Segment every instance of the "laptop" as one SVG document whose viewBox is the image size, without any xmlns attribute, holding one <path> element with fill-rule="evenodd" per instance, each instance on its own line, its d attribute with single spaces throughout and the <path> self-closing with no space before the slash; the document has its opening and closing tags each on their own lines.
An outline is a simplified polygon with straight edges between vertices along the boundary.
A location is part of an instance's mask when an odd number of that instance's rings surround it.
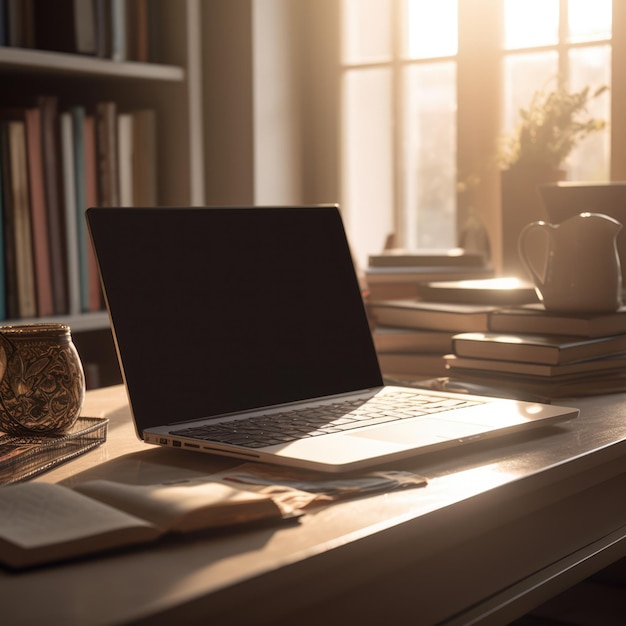
<svg viewBox="0 0 626 626">
<path fill-rule="evenodd" d="M 578 410 L 548 405 L 384 385 L 339 208 L 327 205 L 305 207 L 89 208 L 87 218 L 137 435 L 147 443 L 242 459 L 329 472 L 354 471 L 473 441 L 576 417 Z"/>
</svg>

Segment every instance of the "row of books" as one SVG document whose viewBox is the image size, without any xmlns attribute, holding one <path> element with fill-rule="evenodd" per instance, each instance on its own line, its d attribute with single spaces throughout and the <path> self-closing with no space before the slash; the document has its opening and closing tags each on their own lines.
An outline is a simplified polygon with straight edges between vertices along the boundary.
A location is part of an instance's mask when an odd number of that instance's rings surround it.
<svg viewBox="0 0 626 626">
<path fill-rule="evenodd" d="M 120 61 L 157 62 L 158 58 L 157 27 L 160 0 L 0 0 L 0 46 L 28 48 L 87 55 Z"/>
<path fill-rule="evenodd" d="M 456 302 L 432 302 L 408 300 L 368 302 L 368 310 L 375 325 L 373 333 L 383 372 L 392 377 L 415 380 L 421 378 L 445 376 L 474 385 L 525 392 L 546 399 L 585 394 L 603 393 L 626 389 L 626 306 L 613 313 L 598 315 L 574 315 L 548 312 L 539 301 L 509 306 Z"/>
<path fill-rule="evenodd" d="M 156 205 L 156 117 L 153 109 L 119 112 L 114 101 L 99 102 L 93 107 L 78 105 L 61 110 L 55 97 L 41 96 L 32 106 L 0 108 L 0 241 L 2 248 L 0 259 L 0 319 L 19 319 L 99 311 L 103 306 L 95 260 L 86 229 L 84 211 L 88 206 Z"/>
</svg>

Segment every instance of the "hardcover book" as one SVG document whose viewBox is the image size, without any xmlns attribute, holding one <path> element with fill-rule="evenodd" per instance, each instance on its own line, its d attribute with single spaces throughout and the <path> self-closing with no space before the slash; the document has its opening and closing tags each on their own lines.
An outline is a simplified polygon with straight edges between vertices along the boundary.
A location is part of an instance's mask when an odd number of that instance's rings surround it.
<svg viewBox="0 0 626 626">
<path fill-rule="evenodd" d="M 388 300 L 390 301 L 370 302 L 367 306 L 368 311 L 375 323 L 384 326 L 394 326 L 398 327 L 460 332 L 479 331 L 487 331 L 489 327 L 489 315 L 496 307 L 488 305 L 450 303 L 433 303 L 414 300 Z"/>
<path fill-rule="evenodd" d="M 27 140 L 28 172 L 35 271 L 37 303 L 37 315 L 42 316 L 48 316 L 54 314 L 54 307 L 52 289 L 52 277 L 50 269 L 50 260 L 48 218 L 44 188 L 44 172 L 42 148 L 41 110 L 35 106 L 24 110 Z"/>
<path fill-rule="evenodd" d="M 7 229 L 5 237 L 13 237 L 17 295 L 17 316 L 21 318 L 33 317 L 37 315 L 37 305 L 32 235 L 27 156 L 26 129 L 24 121 L 14 121 L 7 122 L 8 130 L 9 151 L 10 163 L 11 207 L 4 207 L 11 216 L 11 228 Z"/>
<path fill-rule="evenodd" d="M 66 272 L 64 224 L 64 207 L 61 162 L 61 152 L 58 107 L 58 101 L 56 97 L 43 96 L 37 99 L 41 113 L 42 133 L 42 146 L 44 177 L 44 188 L 48 218 L 48 226 L 54 309 L 55 314 L 66 314 L 68 310 L 67 276 Z"/>
<path fill-rule="evenodd" d="M 378 326 L 372 332 L 375 348 L 378 353 L 406 353 L 416 352 L 444 354 L 452 351 L 452 339 L 453 333 L 449 331 L 425 330 Z"/>
<path fill-rule="evenodd" d="M 417 288 L 418 297 L 427 301 L 484 304 L 504 306 L 513 306 L 537 302 L 537 295 L 533 285 L 515 278 L 500 277 L 474 280 L 440 281 L 432 281 L 419 284 Z"/>
<path fill-rule="evenodd" d="M 604 337 L 583 339 L 576 336 L 504 334 L 476 332 L 458 334 L 453 337 L 453 351 L 458 356 L 507 361 L 515 361 L 553 365 L 609 356 L 626 352 L 626 334 Z"/>
<path fill-rule="evenodd" d="M 561 314 L 545 310 L 544 304 L 536 303 L 517 307 L 503 308 L 493 313 L 490 320 L 490 330 L 494 332 L 511 333 L 574 335 L 584 337 L 599 337 L 626 333 L 626 305 L 613 313 L 588 315 Z"/>
<path fill-rule="evenodd" d="M 381 369 L 384 375 L 403 378 L 407 377 L 411 379 L 442 376 L 447 374 L 444 358 L 442 354 L 425 353 L 385 353 L 378 356 Z"/>
<path fill-rule="evenodd" d="M 626 354 L 595 359 L 555 365 L 510 361 L 466 357 L 462 357 L 452 354 L 444 355 L 446 367 L 451 375 L 462 375 L 466 372 L 471 373 L 475 371 L 499 373 L 519 374 L 525 376 L 541 376 L 555 378 L 599 372 L 611 373 L 624 371 L 626 367 Z"/>
<path fill-rule="evenodd" d="M 380 254 L 369 256 L 369 266 L 375 267 L 480 267 L 485 265 L 485 260 L 482 254 L 468 252 L 461 248 L 452 248 L 443 250 L 409 251 L 402 249 L 393 249 L 387 250 Z"/>
</svg>

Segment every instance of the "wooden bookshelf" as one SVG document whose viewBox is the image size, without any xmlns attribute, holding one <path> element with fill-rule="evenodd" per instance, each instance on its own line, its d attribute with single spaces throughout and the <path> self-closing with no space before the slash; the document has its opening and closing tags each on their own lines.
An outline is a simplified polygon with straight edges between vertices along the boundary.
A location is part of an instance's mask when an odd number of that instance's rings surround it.
<svg viewBox="0 0 626 626">
<path fill-rule="evenodd" d="M 156 118 L 156 203 L 162 205 L 204 205 L 204 168 L 202 115 L 201 28 L 201 0 L 147 0 L 145 4 L 154 14 L 150 19 L 152 36 L 151 57 L 146 63 L 133 60 L 130 51 L 126 60 L 14 46 L 5 36 L 5 46 L 0 46 L 0 77 L 3 85 L 0 108 L 35 102 L 39 96 L 55 96 L 60 111 L 78 105 L 91 112 L 99 102 L 113 101 L 119 111 L 153 110 Z M 107 313 L 101 310 L 87 313 L 73 311 L 42 317 L 5 317 L 0 324 L 17 324 L 38 321 L 56 321 L 68 323 L 86 369 L 93 373 L 94 386 L 103 386 L 120 382 Z"/>
</svg>

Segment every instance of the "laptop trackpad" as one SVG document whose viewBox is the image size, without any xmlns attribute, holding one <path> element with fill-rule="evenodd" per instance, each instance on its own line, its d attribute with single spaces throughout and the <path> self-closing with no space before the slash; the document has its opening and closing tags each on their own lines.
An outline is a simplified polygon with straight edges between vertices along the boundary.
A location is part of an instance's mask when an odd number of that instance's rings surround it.
<svg viewBox="0 0 626 626">
<path fill-rule="evenodd" d="M 418 444 L 433 443 L 478 435 L 483 432 L 493 430 L 493 426 L 483 424 L 455 422 L 449 420 L 430 418 L 423 418 L 412 423 L 402 421 L 359 432 L 345 433 L 351 436 L 403 444 L 411 447 Z"/>
</svg>

